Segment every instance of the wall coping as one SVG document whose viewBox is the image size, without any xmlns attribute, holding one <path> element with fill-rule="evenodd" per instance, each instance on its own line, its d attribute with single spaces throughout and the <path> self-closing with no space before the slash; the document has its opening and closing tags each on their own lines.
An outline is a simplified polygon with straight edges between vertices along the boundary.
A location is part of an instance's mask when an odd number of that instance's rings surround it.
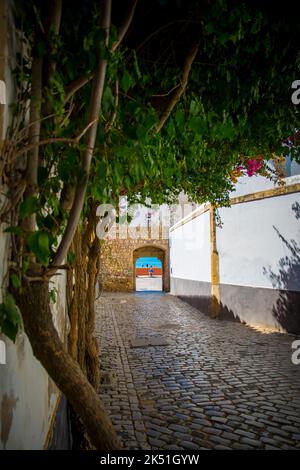
<svg viewBox="0 0 300 470">
<path fill-rule="evenodd" d="M 300 175 L 293 175 L 295 176 L 288 177 L 284 179 L 284 186 L 277 186 L 273 188 L 250 193 L 240 196 L 230 198 L 231 205 L 245 203 L 273 197 L 277 197 L 298 192 L 300 192 Z M 200 206 L 179 221 L 171 227 L 170 226 L 169 232 L 171 232 L 191 221 L 206 212 L 210 209 L 211 205 L 210 203 L 205 203 Z"/>
</svg>

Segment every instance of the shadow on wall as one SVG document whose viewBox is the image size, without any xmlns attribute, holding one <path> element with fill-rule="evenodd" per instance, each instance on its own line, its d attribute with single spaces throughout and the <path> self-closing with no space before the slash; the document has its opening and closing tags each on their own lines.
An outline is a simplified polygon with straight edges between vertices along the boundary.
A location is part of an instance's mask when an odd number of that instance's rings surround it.
<svg viewBox="0 0 300 470">
<path fill-rule="evenodd" d="M 179 295 L 178 297 L 182 300 L 201 311 L 203 313 L 213 318 L 212 301 L 212 296 L 189 296 Z M 234 312 L 221 302 L 219 306 L 219 313 L 218 320 L 234 321 L 240 323 L 246 323 L 239 319 L 239 317 L 234 314 Z"/>
<path fill-rule="evenodd" d="M 281 326 L 288 332 L 296 334 L 300 334 L 300 247 L 294 239 L 286 240 L 275 226 L 273 227 L 278 236 L 286 246 L 290 252 L 289 256 L 282 257 L 279 261 L 279 273 L 274 273 L 269 265 L 268 268 L 263 268 L 265 274 L 271 281 L 273 288 L 279 289 L 279 296 L 272 310 L 274 317 Z M 300 220 L 300 204 L 297 202 L 291 206 L 297 220 Z"/>
</svg>

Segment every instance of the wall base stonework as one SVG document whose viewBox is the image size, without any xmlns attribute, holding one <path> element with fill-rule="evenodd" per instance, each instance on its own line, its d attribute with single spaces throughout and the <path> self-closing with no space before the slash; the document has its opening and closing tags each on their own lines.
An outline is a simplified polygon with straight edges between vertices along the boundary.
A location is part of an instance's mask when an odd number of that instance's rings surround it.
<svg viewBox="0 0 300 470">
<path fill-rule="evenodd" d="M 103 240 L 101 247 L 101 256 L 100 277 L 103 290 L 115 292 L 119 291 L 126 292 L 135 290 L 135 262 L 139 257 L 150 256 L 158 257 L 162 262 L 163 291 L 170 291 L 169 270 L 169 239 L 130 238 L 126 239 L 115 238 Z"/>
</svg>

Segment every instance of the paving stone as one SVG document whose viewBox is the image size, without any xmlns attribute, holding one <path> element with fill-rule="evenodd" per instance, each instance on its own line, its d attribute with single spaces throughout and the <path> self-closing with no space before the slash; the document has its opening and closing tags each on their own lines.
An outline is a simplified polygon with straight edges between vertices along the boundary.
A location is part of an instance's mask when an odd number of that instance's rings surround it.
<svg viewBox="0 0 300 470">
<path fill-rule="evenodd" d="M 158 437 L 160 434 L 161 433 L 154 430 L 150 429 L 149 428 L 146 432 L 147 435 L 153 437 Z"/>
<path fill-rule="evenodd" d="M 216 417 L 220 417 L 223 418 L 225 414 L 223 412 L 219 412 L 214 410 L 207 410 L 206 413 L 206 415 L 216 418 Z"/>
<path fill-rule="evenodd" d="M 282 430 L 282 429 L 269 426 L 269 427 L 266 428 L 268 432 L 272 433 L 276 435 L 281 435 L 283 437 L 288 437 L 288 432 Z"/>
<path fill-rule="evenodd" d="M 214 442 L 215 443 L 227 446 L 231 443 L 229 439 L 226 439 L 222 437 L 218 436 L 211 436 L 210 440 Z"/>
<path fill-rule="evenodd" d="M 246 420 L 245 422 L 247 426 L 248 425 L 250 429 L 254 427 L 254 428 L 263 429 L 265 428 L 264 424 L 259 422 L 255 421 Z"/>
<path fill-rule="evenodd" d="M 223 445 L 217 445 L 213 448 L 216 450 L 231 450 L 231 448 Z"/>
<path fill-rule="evenodd" d="M 255 440 L 256 435 L 254 433 L 246 431 L 240 429 L 236 429 L 238 430 L 235 430 L 235 433 L 242 436 L 253 439 L 254 438 Z"/>
<path fill-rule="evenodd" d="M 261 447 L 262 445 L 261 441 L 259 441 L 255 439 L 251 439 L 247 437 L 242 437 L 240 442 L 251 446 L 257 447 Z"/>
<path fill-rule="evenodd" d="M 223 431 L 227 431 L 231 432 L 233 429 L 233 427 L 223 424 L 219 423 L 215 422 L 217 423 L 214 423 L 214 428 L 219 429 Z"/>
<path fill-rule="evenodd" d="M 189 441 L 182 441 L 181 444 L 185 449 L 196 450 L 200 449 L 198 448 L 200 447 L 196 444 Z"/>
<path fill-rule="evenodd" d="M 264 449 L 267 450 L 282 450 L 279 448 L 268 444 L 266 445 L 265 445 Z"/>
<path fill-rule="evenodd" d="M 182 441 L 183 440 L 189 440 L 191 438 L 191 434 L 187 433 L 178 432 L 174 432 L 174 436 Z"/>
<path fill-rule="evenodd" d="M 169 444 L 170 444 L 174 442 L 174 437 L 172 435 L 168 434 L 160 434 L 159 439 Z"/>
<path fill-rule="evenodd" d="M 148 440 L 150 444 L 152 447 L 163 448 L 165 446 L 165 442 L 159 439 L 154 438 L 150 437 Z"/>
<path fill-rule="evenodd" d="M 279 442 L 278 443 L 277 439 L 268 437 L 262 436 L 260 440 L 261 440 L 261 442 L 275 446 L 275 447 L 278 446 Z"/>
<path fill-rule="evenodd" d="M 282 426 L 282 429 L 288 432 L 296 433 L 296 434 L 300 431 L 300 427 L 292 426 L 288 425 L 286 426 Z M 299 433 L 299 437 L 300 439 L 300 435 Z"/>
<path fill-rule="evenodd" d="M 238 443 L 234 443 L 232 446 L 232 449 L 239 450 L 251 450 L 254 448 L 250 446 L 245 444 Z"/>
<path fill-rule="evenodd" d="M 185 433 L 187 428 L 183 426 L 176 424 L 171 424 L 168 429 L 174 431 L 181 432 Z"/>
<path fill-rule="evenodd" d="M 223 438 L 228 439 L 231 441 L 235 442 L 239 441 L 240 437 L 240 436 L 234 433 L 226 431 L 224 431 L 221 435 L 221 437 L 225 437 Z"/>
<path fill-rule="evenodd" d="M 223 432 L 222 431 L 214 427 L 204 427 L 202 428 L 203 432 L 214 435 L 219 435 Z"/>
<path fill-rule="evenodd" d="M 200 425 L 210 426 L 211 425 L 211 421 L 208 420 L 203 418 L 204 419 L 200 418 L 196 418 L 191 421 L 195 424 Z"/>
<path fill-rule="evenodd" d="M 216 416 L 212 416 L 211 419 L 216 422 L 225 424 L 228 420 L 227 418 Z"/>
</svg>

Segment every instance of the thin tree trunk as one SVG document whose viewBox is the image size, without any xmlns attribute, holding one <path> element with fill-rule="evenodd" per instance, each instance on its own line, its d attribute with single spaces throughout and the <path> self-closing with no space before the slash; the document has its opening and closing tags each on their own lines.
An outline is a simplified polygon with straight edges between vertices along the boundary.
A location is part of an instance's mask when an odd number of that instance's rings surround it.
<svg viewBox="0 0 300 470">
<path fill-rule="evenodd" d="M 90 382 L 95 388 L 97 390 L 99 386 L 100 382 L 99 356 L 98 345 L 94 335 L 96 315 L 95 314 L 95 287 L 98 270 L 98 266 L 100 242 L 96 235 L 89 251 L 88 270 L 87 268 L 88 275 L 87 300 L 87 312 L 85 330 L 86 336 L 85 340 L 86 348 L 86 356 L 85 360 L 87 375 Z"/>
<path fill-rule="evenodd" d="M 37 188 L 38 178 L 38 167 L 39 149 L 38 142 L 39 144 L 41 123 L 40 118 L 42 91 L 42 69 L 43 61 L 41 57 L 35 56 L 33 59 L 31 75 L 32 75 L 30 108 L 29 127 L 29 143 L 32 147 L 27 156 L 26 177 L 26 185 L 25 197 L 33 197 L 37 195 L 38 187 Z M 23 224 L 24 231 L 33 232 L 36 228 L 36 217 L 34 213 L 24 219 Z"/>
<path fill-rule="evenodd" d="M 78 286 L 76 274 L 78 278 L 77 269 L 78 262 L 80 267 L 80 259 L 77 257 L 81 255 L 78 247 L 80 238 L 79 228 L 77 228 L 72 244 L 72 249 L 75 254 L 76 252 L 76 262 L 75 266 L 72 271 L 71 270 L 68 277 L 68 281 L 67 290 L 69 291 L 71 290 L 68 307 L 68 312 L 70 324 L 70 330 L 68 338 L 68 349 L 71 356 L 74 360 L 78 360 L 78 315 L 79 311 L 78 306 Z M 73 275 L 75 278 L 75 282 L 73 282 Z"/>
<path fill-rule="evenodd" d="M 186 57 L 184 65 L 183 72 L 180 84 L 176 89 L 174 93 L 160 119 L 155 129 L 155 133 L 159 133 L 163 127 L 170 116 L 172 111 L 179 101 L 185 90 L 187 86 L 190 72 L 198 51 L 198 46 L 194 45 L 190 49 Z"/>
<path fill-rule="evenodd" d="M 98 57 L 98 66 L 94 77 L 90 102 L 90 108 L 88 118 L 88 123 L 93 123 L 85 135 L 85 149 L 83 154 L 82 163 L 84 176 L 77 186 L 74 199 L 66 229 L 56 253 L 52 265 L 54 270 L 63 262 L 66 256 L 73 238 L 76 228 L 79 222 L 87 187 L 90 168 L 95 145 L 99 117 L 107 67 L 107 60 Z M 101 28 L 105 31 L 106 35 L 105 45 L 108 46 L 109 32 L 111 21 L 111 0 L 105 0 L 102 15 Z"/>
</svg>

